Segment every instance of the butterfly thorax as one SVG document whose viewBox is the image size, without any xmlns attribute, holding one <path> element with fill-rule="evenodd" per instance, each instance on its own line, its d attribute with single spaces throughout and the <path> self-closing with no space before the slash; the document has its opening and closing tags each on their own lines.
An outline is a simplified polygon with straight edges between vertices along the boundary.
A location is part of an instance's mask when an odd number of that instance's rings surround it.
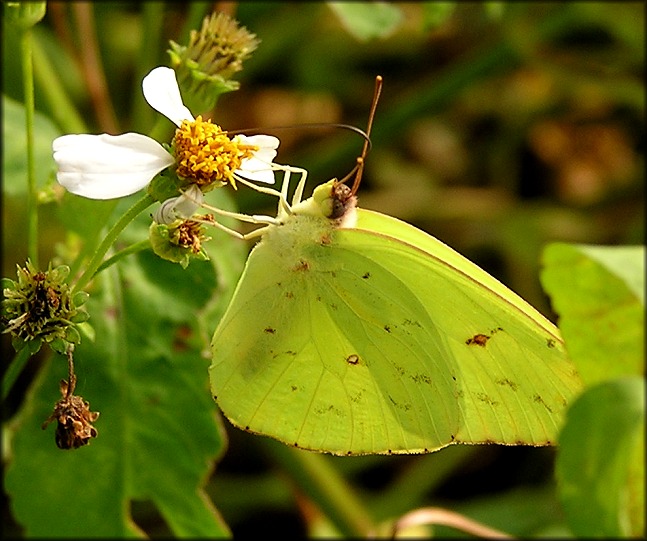
<svg viewBox="0 0 647 541">
<path fill-rule="evenodd" d="M 351 228 L 355 226 L 357 220 L 356 205 L 356 198 L 347 186 L 334 179 L 315 188 L 311 197 L 293 206 L 291 214 L 285 217 L 282 224 L 268 227 L 266 232 L 263 236 L 263 243 L 271 245 L 273 252 L 280 257 L 290 259 L 299 258 L 306 247 L 330 243 L 334 230 L 342 228 Z"/>
</svg>

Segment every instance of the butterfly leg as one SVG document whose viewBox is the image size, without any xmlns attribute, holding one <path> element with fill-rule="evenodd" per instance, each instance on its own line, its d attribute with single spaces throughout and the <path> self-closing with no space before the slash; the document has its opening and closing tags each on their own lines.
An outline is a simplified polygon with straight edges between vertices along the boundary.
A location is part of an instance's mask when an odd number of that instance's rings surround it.
<svg viewBox="0 0 647 541">
<path fill-rule="evenodd" d="M 300 202 L 305 184 L 305 180 L 307 176 L 307 172 L 305 169 L 289 166 L 281 166 L 284 172 L 284 176 L 281 188 L 281 197 L 279 200 L 279 205 L 277 217 L 282 221 L 288 216 L 293 214 L 291 206 L 287 202 L 288 192 L 291 174 L 292 173 L 297 173 L 301 175 L 298 185 L 293 196 L 292 206 Z"/>
<path fill-rule="evenodd" d="M 214 220 L 207 220 L 200 218 L 195 218 L 195 221 L 208 225 L 213 226 L 219 229 L 232 236 L 241 240 L 246 240 L 254 238 L 260 236 L 264 233 L 268 226 L 260 227 L 246 234 L 241 234 L 241 233 L 218 222 Z"/>
<path fill-rule="evenodd" d="M 284 179 L 281 191 L 276 190 L 272 188 L 260 186 L 247 179 L 246 179 L 236 174 L 236 181 L 246 186 L 259 192 L 274 196 L 279 199 L 279 213 L 283 212 L 291 215 L 291 208 L 287 201 L 287 188 L 285 185 L 287 181 L 289 184 L 289 173 L 292 171 L 303 171 L 303 170 L 286 165 L 276 164 L 271 164 L 271 169 L 276 171 L 277 170 L 284 171 Z"/>
<path fill-rule="evenodd" d="M 294 172 L 299 173 L 301 176 L 298 183 L 293 196 L 292 203 L 293 206 L 301 202 L 306 181 L 307 177 L 307 170 L 300 168 L 292 168 Z"/>
<path fill-rule="evenodd" d="M 251 215 L 223 210 L 202 202 L 201 207 L 202 207 L 221 216 L 223 216 L 236 219 L 240 221 L 256 224 L 271 225 L 279 225 L 281 222 L 275 217 L 263 215 Z"/>
</svg>

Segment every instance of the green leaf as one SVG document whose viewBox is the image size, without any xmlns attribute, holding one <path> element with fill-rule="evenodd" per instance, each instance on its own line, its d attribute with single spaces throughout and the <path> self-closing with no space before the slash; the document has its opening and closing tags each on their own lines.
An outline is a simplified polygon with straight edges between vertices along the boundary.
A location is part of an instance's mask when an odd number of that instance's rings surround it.
<svg viewBox="0 0 647 541">
<path fill-rule="evenodd" d="M 556 473 L 559 483 L 560 495 L 568 522 L 574 534 L 579 537 L 644 537 L 644 461 L 645 383 L 643 378 L 634 376 L 601 383 L 586 390 L 569 409 L 565 425 L 560 436 L 560 448 L 556 465 Z"/>
<path fill-rule="evenodd" d="M 554 310 L 559 314 L 559 326 L 566 343 L 567 351 L 578 368 L 584 382 L 590 384 L 625 375 L 644 374 L 644 247 L 613 247 L 573 245 L 556 243 L 548 246 L 543 253 L 544 269 L 541 274 L 541 282 L 551 298 Z"/>
<path fill-rule="evenodd" d="M 194 264 L 186 271 L 147 252 L 121 261 L 122 279 L 117 281 L 114 267 L 100 275 L 86 305 L 97 335 L 94 344 L 84 340 L 74 353 L 77 382 L 76 394 L 90 402 L 90 409 L 102 413 L 95 425 L 99 435 L 87 447 L 63 452 L 54 446 L 53 426 L 44 431 L 39 429 L 58 397 L 58 380 L 67 378 L 66 361 L 59 356 L 48 362 L 32 388 L 21 412 L 12 427 L 13 443 L 5 481 L 15 515 L 30 537 L 121 537 L 141 534 L 129 514 L 130 501 L 147 500 L 154 504 L 176 537 L 208 537 L 228 535 L 228 531 L 202 488 L 224 446 L 222 427 L 208 389 L 207 362 L 201 354 L 206 344 L 195 315 L 213 303 L 217 282 L 213 266 L 207 263 Z"/>
<path fill-rule="evenodd" d="M 399 7 L 385 2 L 328 2 L 328 6 L 333 10 L 347 31 L 361 41 L 365 41 L 377 38 L 384 38 L 393 33 L 403 19 L 403 15 Z"/>
<path fill-rule="evenodd" d="M 645 305 L 645 248 L 642 246 L 618 246 L 610 247 L 606 246 L 584 245 L 580 245 L 579 250 L 593 260 L 598 262 L 603 267 L 611 274 L 616 276 L 624 282 L 629 290 Z"/>
</svg>

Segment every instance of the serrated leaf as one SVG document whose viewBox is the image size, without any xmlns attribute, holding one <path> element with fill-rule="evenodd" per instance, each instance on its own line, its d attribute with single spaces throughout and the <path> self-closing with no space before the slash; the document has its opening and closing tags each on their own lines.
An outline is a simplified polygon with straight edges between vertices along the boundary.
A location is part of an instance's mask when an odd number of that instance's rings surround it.
<svg viewBox="0 0 647 541">
<path fill-rule="evenodd" d="M 629 377 L 599 384 L 585 391 L 569 409 L 566 422 L 560 435 L 560 449 L 556 464 L 556 473 L 559 483 L 560 495 L 568 522 L 574 534 L 579 537 L 644 537 L 644 457 L 645 387 L 643 377 Z"/>
<path fill-rule="evenodd" d="M 390 3 L 376 1 L 378 2 L 328 2 L 328 6 L 332 9 L 348 32 L 361 41 L 365 41 L 377 38 L 384 38 L 393 33 L 403 19 L 403 15 L 399 7 Z"/>
<path fill-rule="evenodd" d="M 613 247 L 573 245 L 556 243 L 548 246 L 543 253 L 544 269 L 541 274 L 542 284 L 550 296 L 553 307 L 559 316 L 559 326 L 565 340 L 567 351 L 577 367 L 584 382 L 590 384 L 617 377 L 644 373 L 644 247 Z"/>
<path fill-rule="evenodd" d="M 99 435 L 86 447 L 71 451 L 60 451 L 54 444 L 53 427 L 42 432 L 39 425 L 48 417 L 58 396 L 58 380 L 68 377 L 64 358 L 56 357 L 43 369 L 12 429 L 14 436 L 5 486 L 10 495 L 15 517 L 25 528 L 27 537 L 117 537 L 141 535 L 128 512 L 131 500 L 151 500 L 176 537 L 208 537 L 228 535 L 228 529 L 201 488 L 224 447 L 222 428 L 208 387 L 207 362 L 200 354 L 206 343 L 200 339 L 196 313 L 211 302 L 216 288 L 215 270 L 208 263 L 193 265 L 183 272 L 177 265 L 163 262 L 149 252 L 122 261 L 122 281 L 115 278 L 114 268 L 101 274 L 87 305 L 96 334 L 96 342 L 83 341 L 74 354 L 78 382 L 75 393 L 90 402 L 90 409 L 102 413 L 95 425 Z"/>
</svg>

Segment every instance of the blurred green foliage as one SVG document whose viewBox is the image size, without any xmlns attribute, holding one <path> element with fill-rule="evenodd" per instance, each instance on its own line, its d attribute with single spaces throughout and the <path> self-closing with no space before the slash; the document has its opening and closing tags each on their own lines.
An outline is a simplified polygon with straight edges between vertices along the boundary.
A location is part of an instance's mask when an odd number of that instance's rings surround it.
<svg viewBox="0 0 647 541">
<path fill-rule="evenodd" d="M 309 169 L 308 189 L 332 177 L 343 177 L 353 166 L 364 140 L 344 130 L 299 128 L 298 124 L 342 122 L 364 128 L 375 76 L 385 80 L 360 196 L 360 205 L 409 221 L 441 239 L 502 280 L 552 319 L 556 319 L 539 279 L 540 253 L 549 241 L 618 245 L 644 243 L 645 8 L 641 2 L 493 2 L 393 3 L 384 8 L 384 32 L 369 27 L 363 39 L 327 3 L 245 2 L 221 4 L 262 41 L 239 76 L 241 90 L 223 95 L 211 117 L 228 130 L 252 128 L 281 137 L 278 161 Z M 144 532 L 151 536 L 186 536 L 231 531 L 236 535 L 329 535 L 339 530 L 343 517 L 331 525 L 326 497 L 298 479 L 294 459 L 282 445 L 225 427 L 227 451 L 214 426 L 221 422 L 207 392 L 206 365 L 185 351 L 188 342 L 197 351 L 207 342 L 241 269 L 247 245 L 213 234 L 212 261 L 196 271 L 198 285 L 177 269 L 140 254 L 96 284 L 93 303 L 99 314 L 114 314 L 107 299 L 116 294 L 128 318 L 145 309 L 150 326 L 114 338 L 109 325 L 125 325 L 120 317 L 90 319 L 95 329 L 105 325 L 103 342 L 87 342 L 78 373 L 91 406 L 101 411 L 98 440 L 72 457 L 54 448 L 53 435 L 38 428 L 57 396 L 57 379 L 65 376 L 62 363 L 41 355 L 33 359 L 3 407 L 11 431 L 4 431 L 3 457 L 23 460 L 38 478 L 22 479 L 14 461 L 14 479 L 4 489 L 31 488 L 32 502 L 15 498 L 5 510 L 5 535 L 23 533 L 25 513 L 46 509 L 27 530 L 30 534 L 52 534 L 70 515 L 51 516 L 50 501 L 62 502 L 79 523 L 66 533 L 82 537 Z M 60 132 L 152 132 L 159 116 L 142 100 L 141 77 L 153 67 L 168 63 L 168 39 L 183 43 L 214 5 L 204 2 L 49 3 L 45 19 L 34 28 L 38 170 L 44 203 L 40 208 L 41 258 L 68 261 L 97 235 L 108 214 L 115 219 L 132 201 L 92 203 L 63 195 L 55 184 L 47 143 Z M 361 502 L 377 525 L 420 506 L 444 506 L 517 536 L 594 535 L 599 532 L 568 526 L 554 479 L 555 449 L 452 446 L 426 456 L 342 458 L 323 456 L 321 463 L 345 480 L 349 501 Z M 3 276 L 14 276 L 16 263 L 24 263 L 26 213 L 20 163 L 20 111 L 14 104 L 23 102 L 18 33 L 3 19 Z M 186 427 L 176 447 L 194 449 L 183 470 L 169 464 L 162 441 L 173 439 L 178 422 Z M 164 476 L 186 471 L 187 499 L 177 503 L 157 485 Z M 239 189 L 235 204 L 246 213 L 269 213 L 265 198 Z M 195 528 L 175 522 L 171 508 L 182 504 L 200 517 Z M 56 476 L 79 481 L 75 492 L 64 486 L 43 492 L 41 482 Z M 119 241 L 124 244 L 145 238 L 145 220 L 128 229 Z M 41 449 L 37 456 L 19 456 L 18 447 L 25 438 Z M 104 493 L 105 513 L 91 503 L 95 494 Z M 181 387 L 179 398 L 199 397 L 195 403 L 174 402 L 173 391 Z M 83 530 L 94 521 L 107 523 L 106 530 Z M 9 342 L 3 334 L 3 359 L 12 358 Z M 448 528 L 436 527 L 435 536 L 457 535 Z M 95 35 L 98 58 L 87 50 Z M 124 475 L 123 463 L 143 477 Z M 220 514 L 204 519 L 212 504 Z M 138 293 L 119 292 L 123 288 L 145 288 Z M 150 343 L 166 333 L 170 342 Z M 626 534 L 623 530 L 605 530 L 605 535 Z M 164 371 L 146 369 L 161 362 Z M 197 417 L 182 418 L 193 407 Z M 150 414 L 158 425 L 146 426 Z M 169 476 L 164 491 L 176 481 Z"/>
</svg>

